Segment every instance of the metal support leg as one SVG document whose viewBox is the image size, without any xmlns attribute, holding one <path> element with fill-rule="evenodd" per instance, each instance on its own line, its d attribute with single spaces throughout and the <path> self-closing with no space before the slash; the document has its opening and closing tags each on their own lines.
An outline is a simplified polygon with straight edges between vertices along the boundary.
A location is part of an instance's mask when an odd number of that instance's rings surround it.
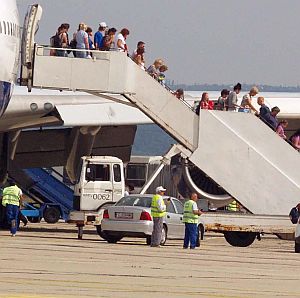
<svg viewBox="0 0 300 298">
<path fill-rule="evenodd" d="M 163 156 L 161 161 L 160 163 L 141 189 L 140 194 L 144 194 L 150 186 L 155 179 L 159 174 L 163 168 L 170 160 L 173 156 L 179 153 L 180 153 L 185 157 L 186 157 L 190 154 L 189 153 L 185 148 L 178 144 L 174 144 L 176 145 L 172 145 L 165 155 Z"/>
<path fill-rule="evenodd" d="M 78 239 L 81 240 L 82 240 L 83 236 L 83 229 L 84 225 L 80 225 L 76 226 L 78 227 Z"/>
</svg>

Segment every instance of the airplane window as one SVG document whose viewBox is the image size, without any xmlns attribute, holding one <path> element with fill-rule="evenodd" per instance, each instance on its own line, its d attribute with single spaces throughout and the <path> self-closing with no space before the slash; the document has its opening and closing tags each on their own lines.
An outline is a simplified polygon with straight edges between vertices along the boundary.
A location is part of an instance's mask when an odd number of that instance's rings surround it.
<svg viewBox="0 0 300 298">
<path fill-rule="evenodd" d="M 0 21 L 0 34 L 2 34 L 2 23 Z"/>
<path fill-rule="evenodd" d="M 7 23 L 7 35 L 11 34 L 10 33 L 10 27 L 9 22 L 5 22 Z"/>
<path fill-rule="evenodd" d="M 3 29 L 5 36 L 6 34 L 6 24 L 3 20 L 3 28 L 4 30 Z"/>
<path fill-rule="evenodd" d="M 10 27 L 11 31 L 10 29 L 11 35 L 13 35 L 13 28 L 12 23 L 10 23 Z"/>
</svg>

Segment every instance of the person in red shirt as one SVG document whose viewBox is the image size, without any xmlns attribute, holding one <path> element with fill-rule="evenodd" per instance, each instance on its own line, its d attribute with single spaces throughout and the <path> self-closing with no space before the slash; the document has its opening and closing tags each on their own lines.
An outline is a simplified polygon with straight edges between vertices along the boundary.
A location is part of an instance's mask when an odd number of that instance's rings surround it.
<svg viewBox="0 0 300 298">
<path fill-rule="evenodd" d="M 209 94 L 206 92 L 205 91 L 202 95 L 200 102 L 197 108 L 196 109 L 196 114 L 199 115 L 199 111 L 200 109 L 213 110 L 214 103 L 212 103 L 214 102 L 209 100 Z"/>
</svg>

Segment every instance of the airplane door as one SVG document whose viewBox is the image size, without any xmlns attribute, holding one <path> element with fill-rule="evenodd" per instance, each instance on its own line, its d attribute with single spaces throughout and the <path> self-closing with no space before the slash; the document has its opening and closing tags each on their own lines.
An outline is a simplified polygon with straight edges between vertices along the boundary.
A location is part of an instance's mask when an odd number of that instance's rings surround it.
<svg viewBox="0 0 300 298">
<path fill-rule="evenodd" d="M 21 52 L 21 85 L 28 86 L 29 90 L 31 88 L 33 60 L 35 42 L 34 39 L 36 33 L 38 29 L 38 24 L 41 18 L 42 14 L 42 7 L 37 4 L 28 6 L 27 13 L 24 20 L 22 37 Z"/>
</svg>

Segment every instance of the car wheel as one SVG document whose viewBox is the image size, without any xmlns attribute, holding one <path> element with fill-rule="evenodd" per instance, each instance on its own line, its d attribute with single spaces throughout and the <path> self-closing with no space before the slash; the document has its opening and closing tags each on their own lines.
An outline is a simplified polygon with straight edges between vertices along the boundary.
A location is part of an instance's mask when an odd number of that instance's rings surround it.
<svg viewBox="0 0 300 298">
<path fill-rule="evenodd" d="M 163 225 L 162 233 L 161 237 L 161 241 L 160 245 L 165 245 L 165 244 L 167 240 L 167 229 L 166 225 Z"/>
<path fill-rule="evenodd" d="M 96 228 L 97 234 L 102 238 L 105 240 L 107 240 L 107 236 L 105 232 L 106 231 L 102 231 L 101 226 L 102 225 L 97 225 Z"/>
<path fill-rule="evenodd" d="M 146 243 L 147 245 L 151 245 L 151 236 L 146 236 Z"/>
<path fill-rule="evenodd" d="M 107 234 L 106 235 L 106 241 L 109 243 L 116 243 L 122 239 L 124 237 L 122 236 L 114 236 Z"/>
<path fill-rule="evenodd" d="M 295 240 L 295 253 L 300 253 L 300 243 L 297 243 Z"/>
</svg>

